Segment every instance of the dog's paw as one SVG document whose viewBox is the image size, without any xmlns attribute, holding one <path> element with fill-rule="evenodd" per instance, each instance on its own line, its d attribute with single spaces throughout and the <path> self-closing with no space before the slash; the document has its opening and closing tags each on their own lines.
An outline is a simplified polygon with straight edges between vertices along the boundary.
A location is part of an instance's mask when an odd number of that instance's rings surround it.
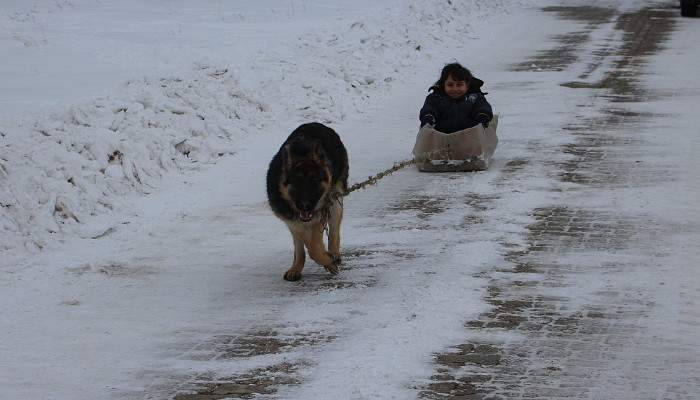
<svg viewBox="0 0 700 400">
<path fill-rule="evenodd" d="M 284 276 L 284 280 L 292 282 L 297 281 L 301 279 L 302 275 L 301 271 L 297 271 L 289 270 L 285 272 Z"/>
<path fill-rule="evenodd" d="M 339 254 L 337 255 L 331 253 L 330 256 L 332 260 L 333 264 L 337 266 L 342 265 L 342 259 L 340 255 Z"/>
<path fill-rule="evenodd" d="M 334 261 L 333 264 L 329 265 L 324 265 L 323 268 L 327 269 L 325 270 L 331 273 L 331 275 L 338 275 L 338 263 L 337 265 Z"/>
</svg>

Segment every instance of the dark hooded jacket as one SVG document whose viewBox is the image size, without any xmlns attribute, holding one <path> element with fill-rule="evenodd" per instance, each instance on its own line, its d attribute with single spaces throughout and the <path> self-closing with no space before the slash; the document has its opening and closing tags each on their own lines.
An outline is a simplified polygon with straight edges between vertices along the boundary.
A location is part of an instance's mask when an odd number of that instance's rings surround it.
<svg viewBox="0 0 700 400">
<path fill-rule="evenodd" d="M 484 82 L 476 78 L 471 78 L 469 85 L 469 89 L 465 95 L 457 99 L 453 99 L 445 93 L 443 89 L 436 86 L 430 87 L 430 94 L 426 97 L 425 102 L 420 111 L 419 117 L 421 122 L 424 123 L 431 118 L 426 115 L 433 115 L 435 123 L 434 128 L 439 131 L 445 133 L 451 133 L 475 126 L 479 123 L 480 114 L 484 114 L 489 122 L 493 117 L 492 107 L 485 98 L 485 94 L 481 90 Z"/>
</svg>

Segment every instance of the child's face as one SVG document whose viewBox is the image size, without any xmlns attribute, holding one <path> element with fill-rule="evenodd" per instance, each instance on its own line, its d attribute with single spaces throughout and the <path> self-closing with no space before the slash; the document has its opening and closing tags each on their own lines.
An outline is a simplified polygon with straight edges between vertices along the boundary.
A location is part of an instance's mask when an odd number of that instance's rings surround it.
<svg viewBox="0 0 700 400">
<path fill-rule="evenodd" d="M 461 97 L 465 95 L 469 87 L 468 82 L 462 80 L 460 81 L 456 80 L 455 81 L 451 75 L 449 75 L 444 84 L 445 88 L 444 89 L 445 91 L 451 98 L 456 99 Z"/>
</svg>

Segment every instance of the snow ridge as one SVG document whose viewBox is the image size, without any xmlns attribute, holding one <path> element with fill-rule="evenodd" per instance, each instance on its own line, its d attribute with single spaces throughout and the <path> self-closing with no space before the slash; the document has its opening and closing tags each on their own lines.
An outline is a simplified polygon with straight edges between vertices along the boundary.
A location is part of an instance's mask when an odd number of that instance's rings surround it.
<svg viewBox="0 0 700 400">
<path fill-rule="evenodd" d="M 191 169 L 202 163 L 214 163 L 218 157 L 236 153 L 233 144 L 255 127 L 251 120 L 241 120 L 241 113 L 251 116 L 263 113 L 267 108 L 240 88 L 230 70 L 201 67 L 189 81 L 177 78 L 147 79 L 128 82 L 119 97 L 98 99 L 86 104 L 71 107 L 62 114 L 48 117 L 27 128 L 22 127 L 3 133 L 4 146 L 0 147 L 0 249 L 5 250 L 20 245 L 42 248 L 52 235 L 65 231 L 74 232 L 78 224 L 92 216 L 111 210 L 123 195 L 136 191 L 147 193 L 157 188 L 157 183 L 166 171 Z"/>
</svg>

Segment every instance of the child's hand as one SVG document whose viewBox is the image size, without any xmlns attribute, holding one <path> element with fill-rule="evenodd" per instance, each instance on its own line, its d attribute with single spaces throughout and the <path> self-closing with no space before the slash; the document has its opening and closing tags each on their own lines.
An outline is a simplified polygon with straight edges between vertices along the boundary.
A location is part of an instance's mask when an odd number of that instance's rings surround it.
<svg viewBox="0 0 700 400">
<path fill-rule="evenodd" d="M 478 122 L 482 124 L 484 128 L 487 128 L 489 124 L 490 120 L 489 116 L 485 114 L 481 113 L 479 114 L 478 114 L 476 118 Z"/>
<path fill-rule="evenodd" d="M 421 123 L 421 127 L 426 126 L 424 125 L 429 125 L 431 128 L 435 126 L 436 122 L 435 117 L 431 114 L 426 114 L 420 119 Z"/>
</svg>

